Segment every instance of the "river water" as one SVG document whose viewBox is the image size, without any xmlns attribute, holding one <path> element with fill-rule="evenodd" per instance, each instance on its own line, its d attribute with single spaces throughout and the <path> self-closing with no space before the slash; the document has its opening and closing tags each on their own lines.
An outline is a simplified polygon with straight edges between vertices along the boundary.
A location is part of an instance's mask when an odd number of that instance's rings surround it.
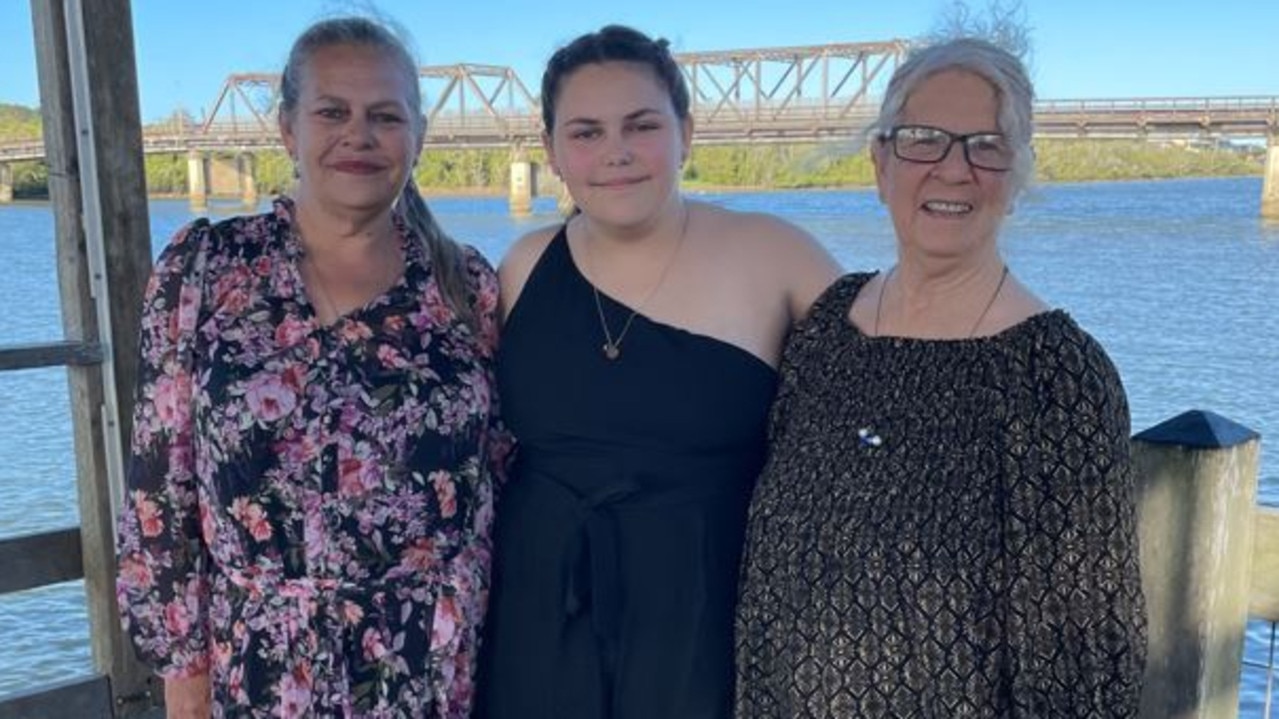
<svg viewBox="0 0 1279 719">
<path fill-rule="evenodd" d="M 1051 304 L 1064 307 L 1110 351 L 1129 393 L 1135 432 L 1193 408 L 1212 411 L 1262 433 L 1261 501 L 1279 506 L 1279 501 L 1279 358 L 1279 225 L 1259 219 L 1259 178 L 1044 185 L 1022 200 L 1004 228 L 1003 252 L 1015 274 Z M 0 537 L 76 524 L 74 461 L 63 368 L 0 373 Z M 0 598 L 0 695 L 85 674 L 91 670 L 82 584 L 73 582 Z M 8 308 L 0 325 L 0 346 L 61 340 L 51 210 L 45 203 L 0 206 L 0 307 Z M 698 194 L 698 198 L 736 209 L 772 212 L 786 217 L 814 233 L 849 270 L 883 268 L 892 263 L 894 245 L 889 221 L 873 190 Z M 538 199 L 532 218 L 511 219 L 501 198 L 433 198 L 429 202 L 447 231 L 496 260 L 518 234 L 556 219 L 552 201 Z M 193 216 L 184 200 L 156 200 L 150 204 L 152 235 L 157 247 Z M 1264 698 L 1265 670 L 1245 669 L 1240 716 L 1260 716 Z M 1255 622 L 1250 630 L 1247 658 L 1265 663 L 1270 626 Z M 214 207 L 214 214 L 239 211 L 239 207 Z"/>
</svg>

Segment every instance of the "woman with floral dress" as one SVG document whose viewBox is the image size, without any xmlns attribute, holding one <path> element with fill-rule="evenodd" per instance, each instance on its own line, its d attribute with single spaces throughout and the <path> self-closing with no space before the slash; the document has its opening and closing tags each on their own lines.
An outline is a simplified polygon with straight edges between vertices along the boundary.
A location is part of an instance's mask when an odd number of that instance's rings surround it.
<svg viewBox="0 0 1279 719">
<path fill-rule="evenodd" d="M 296 41 L 281 81 L 280 129 L 298 176 L 295 196 L 277 199 L 269 213 L 212 223 L 202 219 L 180 231 L 159 258 L 146 293 L 140 338 L 141 365 L 125 506 L 120 518 L 118 592 L 124 619 L 141 654 L 164 679 L 169 716 L 468 717 L 478 629 L 487 597 L 493 495 L 507 441 L 499 428 L 492 380 L 497 286 L 492 268 L 473 249 L 452 243 L 435 224 L 409 177 L 425 134 L 415 62 L 395 34 L 370 19 L 343 18 L 316 23 Z"/>
</svg>

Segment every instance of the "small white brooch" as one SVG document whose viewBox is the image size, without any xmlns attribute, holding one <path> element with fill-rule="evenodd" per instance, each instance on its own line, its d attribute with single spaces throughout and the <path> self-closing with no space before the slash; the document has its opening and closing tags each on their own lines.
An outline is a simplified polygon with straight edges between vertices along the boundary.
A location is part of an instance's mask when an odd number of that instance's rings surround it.
<svg viewBox="0 0 1279 719">
<path fill-rule="evenodd" d="M 872 432 L 871 428 L 864 427 L 857 430 L 858 436 L 862 445 L 873 447 L 878 447 L 882 445 L 883 441 L 880 436 Z"/>
</svg>

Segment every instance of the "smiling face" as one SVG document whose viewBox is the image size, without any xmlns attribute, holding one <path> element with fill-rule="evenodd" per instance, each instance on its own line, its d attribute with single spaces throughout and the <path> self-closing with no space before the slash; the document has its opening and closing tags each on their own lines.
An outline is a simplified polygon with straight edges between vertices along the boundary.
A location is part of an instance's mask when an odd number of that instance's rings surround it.
<svg viewBox="0 0 1279 719">
<path fill-rule="evenodd" d="M 561 176 L 578 207 L 591 219 L 623 228 L 651 223 L 664 209 L 672 207 L 677 196 L 680 167 L 688 152 L 692 130 L 691 123 L 676 116 L 669 92 L 651 69 L 642 64 L 618 61 L 584 65 L 565 78 L 555 102 L 555 123 L 544 143 L 553 168 Z"/>
<path fill-rule="evenodd" d="M 934 258 L 969 259 L 993 251 L 1000 226 L 1009 209 L 1011 198 L 1008 173 L 974 168 L 967 163 L 962 146 L 956 142 L 941 161 L 932 165 L 906 161 L 895 156 L 891 142 L 876 143 L 873 155 L 880 198 L 889 208 L 901 252 Z M 938 127 L 957 135 L 998 131 L 998 100 L 993 86 L 980 76 L 966 71 L 946 70 L 922 80 L 908 98 L 896 124 Z"/>
<path fill-rule="evenodd" d="M 332 209 L 359 214 L 378 213 L 388 210 L 400 195 L 422 145 L 422 128 L 410 103 L 412 79 L 386 53 L 374 47 L 354 45 L 335 45 L 316 49 L 302 71 L 298 101 L 292 112 L 281 116 L 280 127 L 287 151 L 299 164 L 298 201 L 304 203 L 314 201 Z"/>
</svg>

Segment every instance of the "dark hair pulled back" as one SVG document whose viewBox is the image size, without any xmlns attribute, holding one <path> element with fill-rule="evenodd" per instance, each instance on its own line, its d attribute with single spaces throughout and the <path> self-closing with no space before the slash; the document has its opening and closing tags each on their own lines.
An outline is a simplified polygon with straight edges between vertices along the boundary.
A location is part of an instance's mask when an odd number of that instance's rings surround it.
<svg viewBox="0 0 1279 719">
<path fill-rule="evenodd" d="M 548 62 L 542 77 L 541 92 L 541 109 L 546 132 L 553 132 L 555 117 L 555 104 L 566 78 L 582 66 L 616 61 L 637 63 L 649 67 L 668 92 L 676 115 L 682 122 L 690 116 L 690 96 L 683 73 L 669 50 L 669 42 L 662 38 L 654 39 L 632 28 L 620 25 L 608 25 L 598 31 L 581 35 L 555 52 Z"/>
</svg>

